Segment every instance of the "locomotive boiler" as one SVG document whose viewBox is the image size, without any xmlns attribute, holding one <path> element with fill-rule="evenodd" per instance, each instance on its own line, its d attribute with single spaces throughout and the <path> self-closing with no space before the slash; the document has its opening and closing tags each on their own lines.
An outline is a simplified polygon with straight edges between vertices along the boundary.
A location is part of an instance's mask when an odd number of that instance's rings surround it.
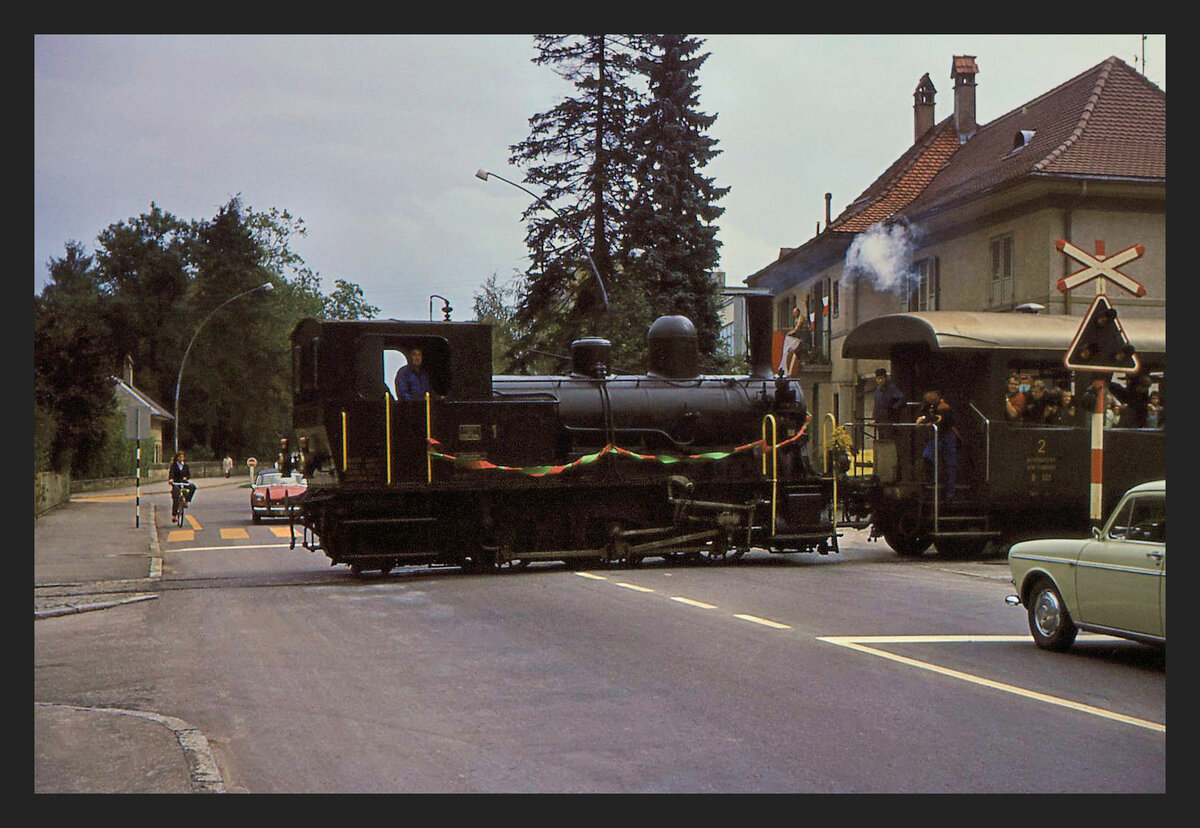
<svg viewBox="0 0 1200 828">
<path fill-rule="evenodd" d="M 798 381 L 771 373 L 770 296 L 748 296 L 751 368 L 746 375 L 700 375 L 694 325 L 683 316 L 660 317 L 647 332 L 648 365 L 645 374 L 612 374 L 609 342 L 596 337 L 574 342 L 567 374 L 532 376 L 491 376 L 491 329 L 483 323 L 304 320 L 292 331 L 295 433 L 309 446 L 305 461 L 310 483 L 295 518 L 304 527 L 304 545 L 357 572 L 423 564 L 494 570 L 523 567 L 533 561 L 563 561 L 576 566 L 633 565 L 648 557 L 710 561 L 739 557 L 752 547 L 775 552 L 836 552 L 835 480 L 815 473 L 807 459 L 810 420 Z M 384 373 L 390 354 L 409 352 L 421 348 L 432 386 L 424 401 L 398 400 Z"/>
</svg>

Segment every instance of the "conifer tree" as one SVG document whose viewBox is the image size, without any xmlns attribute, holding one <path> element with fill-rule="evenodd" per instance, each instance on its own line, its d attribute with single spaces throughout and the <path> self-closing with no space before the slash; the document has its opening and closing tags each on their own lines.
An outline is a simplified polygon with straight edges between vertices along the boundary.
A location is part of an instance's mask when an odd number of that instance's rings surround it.
<svg viewBox="0 0 1200 828">
<path fill-rule="evenodd" d="M 630 150 L 631 117 L 640 97 L 631 84 L 635 77 L 635 60 L 642 41 L 638 35 L 536 35 L 536 65 L 548 65 L 575 88 L 575 97 L 568 97 L 549 110 L 530 117 L 530 137 L 511 147 L 510 162 L 523 170 L 525 183 L 556 208 L 550 211 L 535 201 L 523 214 L 528 223 L 527 243 L 532 263 L 525 276 L 515 322 L 523 332 L 513 349 L 513 363 L 521 369 L 554 367 L 535 352 L 565 354 L 572 339 L 584 335 L 609 336 L 620 347 L 611 325 L 624 318 L 619 310 L 628 289 L 622 285 L 617 251 L 622 250 L 621 225 L 634 191 L 633 173 L 634 157 Z M 586 257 L 588 251 L 600 275 L 611 306 L 604 312 L 600 285 L 596 284 Z M 579 250 L 581 238 L 591 251 Z"/>
<path fill-rule="evenodd" d="M 717 186 L 702 170 L 717 153 L 716 140 L 705 134 L 717 118 L 699 111 L 698 72 L 709 55 L 699 53 L 704 41 L 686 35 L 668 34 L 649 37 L 650 52 L 637 60 L 637 69 L 647 77 L 650 93 L 635 112 L 632 147 L 637 156 L 635 176 L 638 187 L 625 223 L 626 270 L 654 299 L 657 314 L 684 314 L 696 325 L 703 368 L 711 370 L 722 365 L 718 350 L 720 325 L 719 314 L 721 285 L 715 272 L 719 257 L 718 227 L 713 223 L 725 210 L 715 204 L 730 188 Z"/>
</svg>

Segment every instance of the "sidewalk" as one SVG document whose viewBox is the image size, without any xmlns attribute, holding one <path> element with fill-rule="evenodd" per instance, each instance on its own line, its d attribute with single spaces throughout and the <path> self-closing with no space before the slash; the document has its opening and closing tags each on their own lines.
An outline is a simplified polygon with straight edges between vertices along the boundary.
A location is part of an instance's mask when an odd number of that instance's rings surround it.
<svg viewBox="0 0 1200 828">
<path fill-rule="evenodd" d="M 224 792 L 225 787 L 205 737 L 185 722 L 170 716 L 168 712 L 79 706 L 68 699 L 34 699 L 34 780 L 37 793 L 161 793 Z M 162 507 L 169 513 L 169 497 L 160 483 L 141 487 L 139 505 L 136 487 L 73 495 L 69 501 L 34 520 L 34 624 L 72 624 L 71 614 L 117 608 L 159 597 L 155 591 L 162 569 L 156 520 Z M 229 478 L 207 478 L 194 481 L 199 488 L 242 484 L 244 476 Z"/>
</svg>

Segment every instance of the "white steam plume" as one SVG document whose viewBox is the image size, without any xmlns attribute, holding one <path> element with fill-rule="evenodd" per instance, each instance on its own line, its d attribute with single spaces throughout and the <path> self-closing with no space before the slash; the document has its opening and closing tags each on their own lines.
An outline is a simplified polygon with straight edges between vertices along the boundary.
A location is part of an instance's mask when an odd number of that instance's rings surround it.
<svg viewBox="0 0 1200 828">
<path fill-rule="evenodd" d="M 876 289 L 903 294 L 910 280 L 914 278 L 912 267 L 912 254 L 917 242 L 917 233 L 908 223 L 896 223 L 889 225 L 877 224 L 855 237 L 847 251 L 844 267 L 845 273 L 851 278 L 867 277 Z"/>
</svg>

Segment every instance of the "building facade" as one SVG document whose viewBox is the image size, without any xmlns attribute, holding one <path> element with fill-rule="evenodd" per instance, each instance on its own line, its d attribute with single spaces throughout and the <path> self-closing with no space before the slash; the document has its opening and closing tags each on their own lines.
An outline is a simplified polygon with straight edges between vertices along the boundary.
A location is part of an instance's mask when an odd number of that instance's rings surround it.
<svg viewBox="0 0 1200 828">
<path fill-rule="evenodd" d="M 876 316 L 911 310 L 958 310 L 1063 314 L 1083 317 L 1096 292 L 1095 280 L 1074 291 L 1059 292 L 1058 281 L 1085 266 L 1059 248 L 1061 239 L 1097 259 L 1140 245 L 1140 254 L 1119 269 L 1146 288 L 1140 298 L 1108 286 L 1113 303 L 1126 316 L 1166 316 L 1166 178 L 1165 93 L 1118 58 L 1112 57 L 985 125 L 976 124 L 976 80 L 980 71 L 974 55 L 952 58 L 953 113 L 939 122 L 935 118 L 936 89 L 927 74 L 920 79 L 913 95 L 914 143 L 835 219 L 826 193 L 826 227 L 798 247 L 781 249 L 778 258 L 744 280 L 751 289 L 768 290 L 775 298 L 777 342 L 793 325 L 793 308 L 800 307 L 809 343 L 807 358 L 793 373 L 800 378 L 816 423 L 832 412 L 838 424 L 870 417 L 874 370 L 885 364 L 841 358 L 840 342 L 853 327 Z"/>
</svg>

